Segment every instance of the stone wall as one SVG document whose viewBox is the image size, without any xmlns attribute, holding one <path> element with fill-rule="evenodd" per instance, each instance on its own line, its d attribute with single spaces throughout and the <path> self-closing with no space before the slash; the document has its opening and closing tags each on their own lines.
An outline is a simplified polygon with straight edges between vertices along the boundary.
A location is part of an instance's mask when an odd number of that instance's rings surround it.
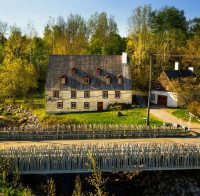
<svg viewBox="0 0 200 196">
<path fill-rule="evenodd" d="M 66 113 L 70 112 L 89 111 L 97 111 L 97 103 L 99 102 L 103 102 L 103 109 L 106 110 L 109 104 L 118 103 L 132 103 L 132 91 L 122 90 L 124 91 L 120 91 L 120 99 L 116 99 L 115 96 L 115 91 L 108 91 L 108 98 L 106 99 L 102 98 L 102 92 L 104 91 L 90 91 L 90 98 L 84 98 L 84 91 L 76 91 L 77 93 L 77 98 L 73 99 L 71 97 L 71 91 L 60 91 L 59 94 L 59 98 L 53 98 L 53 91 L 46 91 L 46 112 L 49 113 Z M 63 102 L 63 109 L 58 109 L 57 106 L 57 102 Z M 90 108 L 88 109 L 84 109 L 84 102 L 89 102 L 90 104 Z M 76 102 L 76 109 L 71 109 L 71 102 Z"/>
</svg>

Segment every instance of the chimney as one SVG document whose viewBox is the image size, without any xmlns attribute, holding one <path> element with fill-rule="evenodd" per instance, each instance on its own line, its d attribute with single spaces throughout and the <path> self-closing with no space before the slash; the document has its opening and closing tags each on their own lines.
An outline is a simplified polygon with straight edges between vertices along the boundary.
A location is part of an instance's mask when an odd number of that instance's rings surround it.
<svg viewBox="0 0 200 196">
<path fill-rule="evenodd" d="M 180 63 L 179 62 L 175 62 L 175 70 L 179 70 Z"/>
<path fill-rule="evenodd" d="M 123 52 L 122 53 L 122 64 L 127 64 L 127 53 Z"/>
<path fill-rule="evenodd" d="M 188 70 L 192 70 L 190 71 L 194 72 L 194 67 L 189 67 Z"/>
</svg>

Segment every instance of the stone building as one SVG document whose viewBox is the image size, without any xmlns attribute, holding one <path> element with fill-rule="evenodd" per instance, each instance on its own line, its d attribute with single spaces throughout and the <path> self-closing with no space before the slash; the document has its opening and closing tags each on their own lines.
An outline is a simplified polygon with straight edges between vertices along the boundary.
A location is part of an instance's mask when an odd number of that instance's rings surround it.
<svg viewBox="0 0 200 196">
<path fill-rule="evenodd" d="M 179 69 L 179 62 L 177 62 L 176 61 L 174 70 L 164 70 L 160 75 L 157 81 L 154 81 L 152 85 L 151 98 L 151 103 L 156 104 L 163 106 L 172 107 L 176 107 L 180 106 L 179 104 L 178 93 L 177 93 L 172 81 L 175 80 L 180 80 L 181 78 L 192 77 L 196 77 L 195 73 L 194 72 L 193 67 L 189 67 L 189 69 L 187 70 Z"/>
<path fill-rule="evenodd" d="M 132 84 L 130 68 L 127 59 L 127 54 L 123 53 L 122 55 L 58 55 L 52 55 L 49 57 L 49 61 L 47 73 L 45 93 L 46 99 L 46 113 L 63 113 L 85 111 L 99 111 L 106 110 L 109 104 L 118 103 L 132 103 Z"/>
</svg>

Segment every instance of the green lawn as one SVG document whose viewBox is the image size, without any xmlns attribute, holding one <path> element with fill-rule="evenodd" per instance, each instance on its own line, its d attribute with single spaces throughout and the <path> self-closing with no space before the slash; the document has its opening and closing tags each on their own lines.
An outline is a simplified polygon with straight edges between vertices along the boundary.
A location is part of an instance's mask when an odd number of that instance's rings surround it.
<svg viewBox="0 0 200 196">
<path fill-rule="evenodd" d="M 33 112 L 39 116 L 40 116 L 41 121 L 45 124 L 54 124 L 58 123 L 59 124 L 71 122 L 72 123 L 77 123 L 98 124 L 145 124 L 145 122 L 143 118 L 145 118 L 147 114 L 147 110 L 142 108 L 131 109 L 122 111 L 123 115 L 124 116 L 118 117 L 117 115 L 117 111 L 94 112 L 75 113 L 63 114 L 53 114 L 47 115 L 45 114 L 44 103 L 44 99 L 39 98 L 34 100 L 34 105 L 32 108 Z M 150 123 L 153 125 L 162 125 L 162 121 L 157 118 L 151 115 L 150 119 Z"/>
<path fill-rule="evenodd" d="M 146 109 L 140 109 L 134 109 L 126 110 L 122 111 L 123 115 L 124 116 L 118 117 L 117 115 L 117 111 L 111 111 L 98 113 L 98 112 L 75 113 L 74 113 L 55 115 L 56 114 L 48 115 L 44 115 L 42 118 L 43 123 L 46 124 L 53 124 L 58 123 L 60 124 L 69 122 L 74 123 L 98 124 L 145 124 L 145 122 L 143 118 L 146 117 Z M 163 123 L 154 117 L 151 117 L 151 121 L 150 119 L 151 124 L 156 125 L 160 125 Z"/>
<path fill-rule="evenodd" d="M 145 125 L 145 121 L 144 119 L 147 115 L 147 110 L 143 108 L 138 108 L 126 110 L 122 111 L 123 115 L 124 116 L 118 117 L 117 115 L 117 111 L 94 112 L 75 113 L 63 114 L 48 114 L 48 116 L 45 112 L 45 102 L 44 98 L 38 97 L 39 98 L 34 98 L 34 104 L 29 105 L 25 104 L 24 104 L 22 100 L 17 100 L 17 103 L 26 107 L 28 106 L 32 109 L 33 113 L 38 115 L 40 119 L 43 124 L 55 124 L 72 123 L 76 123 L 97 124 L 132 124 Z M 151 125 L 162 125 L 163 122 L 159 119 L 151 115 L 150 117 L 150 121 Z"/>
<path fill-rule="evenodd" d="M 184 120 L 189 121 L 189 113 L 187 109 L 167 109 L 167 111 L 171 113 L 173 115 Z M 200 123 L 199 121 L 194 118 L 192 118 L 192 122 Z"/>
</svg>

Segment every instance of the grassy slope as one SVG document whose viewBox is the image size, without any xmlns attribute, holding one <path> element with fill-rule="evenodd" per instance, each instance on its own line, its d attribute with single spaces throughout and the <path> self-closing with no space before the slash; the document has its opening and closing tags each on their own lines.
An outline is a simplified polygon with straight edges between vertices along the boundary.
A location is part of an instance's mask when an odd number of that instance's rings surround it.
<svg viewBox="0 0 200 196">
<path fill-rule="evenodd" d="M 171 113 L 173 115 L 184 120 L 189 121 L 189 114 L 187 109 L 167 109 L 167 111 Z M 194 118 L 192 118 L 192 122 L 200 123 L 199 121 L 198 121 Z"/>
<path fill-rule="evenodd" d="M 44 103 L 44 99 L 39 98 L 34 100 L 33 112 L 38 115 L 39 115 L 41 120 L 45 123 L 51 124 L 60 123 L 70 122 L 74 123 L 78 123 L 99 124 L 145 124 L 143 117 L 144 118 L 145 118 L 147 113 L 146 109 L 141 108 L 126 110 L 122 111 L 123 115 L 122 117 L 118 117 L 117 115 L 117 111 L 112 111 L 97 113 L 99 112 L 96 112 L 74 113 L 53 115 L 47 115 L 45 114 Z M 153 116 L 151 116 L 150 123 L 153 125 L 160 125 L 163 123 L 159 119 Z"/>
</svg>

